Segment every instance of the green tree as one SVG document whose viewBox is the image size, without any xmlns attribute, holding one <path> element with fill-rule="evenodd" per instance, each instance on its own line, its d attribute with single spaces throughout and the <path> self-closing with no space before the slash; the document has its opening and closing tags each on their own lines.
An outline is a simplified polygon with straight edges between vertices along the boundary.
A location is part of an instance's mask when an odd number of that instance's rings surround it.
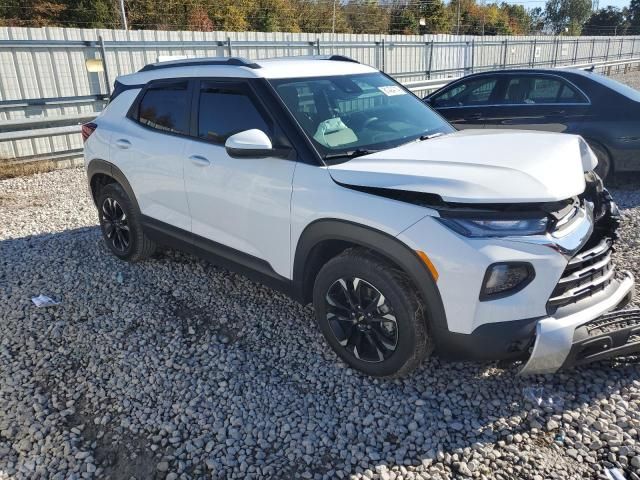
<svg viewBox="0 0 640 480">
<path fill-rule="evenodd" d="M 377 0 L 354 0 L 345 5 L 345 12 L 351 31 L 355 33 L 387 33 L 389 28 L 389 17 L 386 10 L 379 4 Z"/>
<path fill-rule="evenodd" d="M 66 0 L 67 6 L 65 13 L 65 19 L 68 23 L 68 26 L 75 26 L 79 28 L 117 28 L 121 27 L 121 20 L 119 11 L 116 11 L 114 2 L 110 0 Z"/>
<path fill-rule="evenodd" d="M 444 4 L 441 0 L 424 0 L 419 3 L 417 7 L 417 15 L 420 19 L 424 19 L 424 25 L 419 25 L 419 33 L 423 34 L 446 33 L 451 30 L 451 17 Z"/>
<path fill-rule="evenodd" d="M 630 4 L 627 10 L 627 20 L 629 24 L 629 34 L 638 34 L 640 31 L 640 0 L 631 0 Z"/>
<path fill-rule="evenodd" d="M 616 35 L 624 34 L 629 26 L 625 15 L 623 11 L 613 6 L 609 6 L 592 13 L 592 14 L 584 25 L 582 31 L 584 35 Z"/>
<path fill-rule="evenodd" d="M 582 27 L 590 16 L 591 12 L 591 0 L 548 0 L 545 7 L 545 16 L 549 25 L 553 32 L 557 34 L 566 33 L 570 35 L 580 35 Z"/>
</svg>

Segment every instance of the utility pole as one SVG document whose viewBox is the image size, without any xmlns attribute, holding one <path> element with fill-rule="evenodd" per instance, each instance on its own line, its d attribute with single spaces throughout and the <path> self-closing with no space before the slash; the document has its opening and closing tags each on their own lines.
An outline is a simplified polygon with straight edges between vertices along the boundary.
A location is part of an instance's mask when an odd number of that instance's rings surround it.
<svg viewBox="0 0 640 480">
<path fill-rule="evenodd" d="M 119 0 L 121 17 L 122 22 L 122 26 L 124 30 L 128 30 L 128 26 L 127 21 L 124 4 L 124 0 Z"/>
<path fill-rule="evenodd" d="M 331 52 L 333 53 L 335 45 L 335 33 L 336 13 L 336 4 L 337 0 L 333 0 L 333 6 L 332 27 L 332 39 Z"/>
<path fill-rule="evenodd" d="M 456 35 L 459 35 L 460 29 L 460 8 L 461 0 L 457 0 L 457 24 Z"/>
</svg>

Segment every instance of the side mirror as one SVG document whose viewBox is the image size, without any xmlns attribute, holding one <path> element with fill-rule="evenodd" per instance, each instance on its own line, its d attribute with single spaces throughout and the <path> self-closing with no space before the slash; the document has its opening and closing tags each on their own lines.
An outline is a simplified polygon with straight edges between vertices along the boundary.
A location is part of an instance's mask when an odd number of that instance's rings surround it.
<svg viewBox="0 0 640 480">
<path fill-rule="evenodd" d="M 259 158 L 273 156 L 278 156 L 276 151 L 273 147 L 271 140 L 264 132 L 258 129 L 250 129 L 235 134 L 228 137 L 225 143 L 225 148 L 229 156 L 237 158 L 248 157 Z"/>
<path fill-rule="evenodd" d="M 432 99 L 429 97 L 425 97 L 421 100 L 424 100 L 422 101 L 428 105 L 432 105 Z"/>
</svg>

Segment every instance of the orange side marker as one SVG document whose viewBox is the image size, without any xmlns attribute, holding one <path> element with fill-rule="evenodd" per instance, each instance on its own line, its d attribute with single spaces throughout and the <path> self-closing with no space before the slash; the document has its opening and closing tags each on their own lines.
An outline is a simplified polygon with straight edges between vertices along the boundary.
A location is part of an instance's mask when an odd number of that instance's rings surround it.
<svg viewBox="0 0 640 480">
<path fill-rule="evenodd" d="M 431 273 L 435 281 L 437 282 L 439 275 L 437 270 L 427 255 L 423 251 L 417 250 L 416 249 L 416 253 L 427 267 Z"/>
</svg>

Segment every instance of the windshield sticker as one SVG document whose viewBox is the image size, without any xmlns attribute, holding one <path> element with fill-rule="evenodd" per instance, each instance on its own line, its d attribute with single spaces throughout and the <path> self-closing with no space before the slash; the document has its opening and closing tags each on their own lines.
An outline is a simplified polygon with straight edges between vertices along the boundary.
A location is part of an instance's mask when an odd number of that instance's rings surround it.
<svg viewBox="0 0 640 480">
<path fill-rule="evenodd" d="M 405 95 L 407 92 L 400 87 L 395 85 L 391 85 L 387 86 L 380 86 L 377 88 L 387 96 Z"/>
</svg>

